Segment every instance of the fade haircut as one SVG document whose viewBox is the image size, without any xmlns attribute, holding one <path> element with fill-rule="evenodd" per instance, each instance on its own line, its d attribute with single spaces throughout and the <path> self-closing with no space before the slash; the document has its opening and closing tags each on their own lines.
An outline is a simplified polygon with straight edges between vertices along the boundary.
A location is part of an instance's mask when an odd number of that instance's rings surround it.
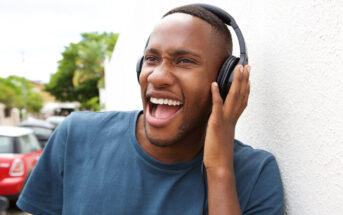
<svg viewBox="0 0 343 215">
<path fill-rule="evenodd" d="M 227 57 L 232 55 L 232 39 L 231 34 L 226 24 L 217 16 L 211 12 L 199 6 L 191 5 L 186 5 L 184 6 L 178 7 L 173 9 L 166 13 L 163 17 L 176 13 L 183 13 L 191 15 L 201 19 L 205 21 L 211 25 L 215 32 L 219 33 L 223 38 L 226 45 L 226 53 Z"/>
</svg>

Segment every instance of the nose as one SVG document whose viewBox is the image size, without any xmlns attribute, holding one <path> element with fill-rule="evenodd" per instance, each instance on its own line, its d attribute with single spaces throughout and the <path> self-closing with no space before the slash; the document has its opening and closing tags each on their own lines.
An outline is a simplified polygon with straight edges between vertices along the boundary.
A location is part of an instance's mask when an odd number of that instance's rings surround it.
<svg viewBox="0 0 343 215">
<path fill-rule="evenodd" d="M 158 65 L 153 68 L 152 72 L 148 75 L 147 80 L 147 82 L 152 84 L 154 87 L 158 89 L 167 87 L 173 84 L 174 80 L 174 78 L 172 72 L 172 66 L 167 62 L 163 61 Z"/>
</svg>

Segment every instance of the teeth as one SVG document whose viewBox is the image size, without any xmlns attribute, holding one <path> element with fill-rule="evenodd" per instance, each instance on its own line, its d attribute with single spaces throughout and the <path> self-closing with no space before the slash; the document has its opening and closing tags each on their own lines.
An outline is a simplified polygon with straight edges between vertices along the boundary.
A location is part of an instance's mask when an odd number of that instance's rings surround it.
<svg viewBox="0 0 343 215">
<path fill-rule="evenodd" d="M 155 104 L 166 104 L 171 106 L 182 105 L 183 103 L 179 101 L 167 99 L 159 99 L 152 97 L 150 98 L 150 102 L 151 102 Z"/>
</svg>

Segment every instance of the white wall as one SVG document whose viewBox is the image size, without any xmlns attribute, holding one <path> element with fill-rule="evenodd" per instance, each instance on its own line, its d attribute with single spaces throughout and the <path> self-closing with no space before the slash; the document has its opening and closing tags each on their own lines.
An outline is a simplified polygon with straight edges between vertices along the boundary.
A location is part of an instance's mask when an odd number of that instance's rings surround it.
<svg viewBox="0 0 343 215">
<path fill-rule="evenodd" d="M 252 86 L 249 106 L 240 120 L 236 137 L 244 142 L 257 148 L 263 148 L 273 153 L 278 161 L 285 190 L 286 214 L 303 215 L 343 214 L 343 79 L 343 0 L 333 0 L 275 1 L 269 0 L 258 1 L 248 0 L 237 1 L 211 0 L 211 4 L 218 5 L 233 15 L 241 28 L 248 45 L 250 62 L 252 67 L 251 78 Z M 165 12 L 174 7 L 195 1 L 156 1 L 139 0 L 126 2 L 114 9 L 116 13 L 121 14 L 122 28 L 112 30 L 121 33 L 112 60 L 106 67 L 107 110 L 141 109 L 139 86 L 136 79 L 135 67 L 137 59 L 141 55 L 148 36 L 153 26 Z"/>
</svg>

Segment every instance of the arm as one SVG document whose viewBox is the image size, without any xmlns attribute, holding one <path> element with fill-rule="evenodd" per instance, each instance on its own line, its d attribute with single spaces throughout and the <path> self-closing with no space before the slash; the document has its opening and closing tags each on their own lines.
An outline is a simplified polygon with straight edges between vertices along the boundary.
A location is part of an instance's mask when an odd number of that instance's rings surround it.
<svg viewBox="0 0 343 215">
<path fill-rule="evenodd" d="M 227 214 L 232 215 L 241 214 L 241 211 L 236 190 L 235 177 L 233 163 L 233 151 L 235 128 L 237 122 L 240 116 L 246 107 L 250 90 L 249 74 L 250 70 L 249 65 L 244 67 L 240 65 L 235 68 L 233 82 L 230 91 L 224 103 L 219 93 L 218 85 L 214 82 L 211 87 L 213 107 L 208 123 L 206 134 L 204 150 L 204 162 L 206 169 L 208 185 L 208 195 L 209 215 L 215 215 Z"/>
</svg>

